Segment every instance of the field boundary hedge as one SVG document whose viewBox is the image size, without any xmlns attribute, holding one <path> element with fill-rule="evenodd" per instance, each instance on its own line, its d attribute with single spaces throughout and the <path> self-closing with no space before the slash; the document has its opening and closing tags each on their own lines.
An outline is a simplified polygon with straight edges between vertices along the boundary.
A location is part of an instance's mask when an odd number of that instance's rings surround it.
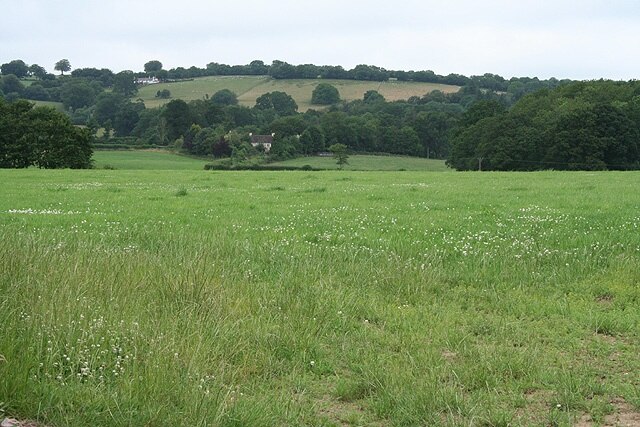
<svg viewBox="0 0 640 427">
<path fill-rule="evenodd" d="M 251 170 L 256 171 L 323 171 L 329 169 L 315 168 L 309 165 L 297 166 L 271 165 L 234 165 L 212 164 L 205 164 L 204 169 L 207 170 L 216 170 L 239 171 Z"/>
</svg>

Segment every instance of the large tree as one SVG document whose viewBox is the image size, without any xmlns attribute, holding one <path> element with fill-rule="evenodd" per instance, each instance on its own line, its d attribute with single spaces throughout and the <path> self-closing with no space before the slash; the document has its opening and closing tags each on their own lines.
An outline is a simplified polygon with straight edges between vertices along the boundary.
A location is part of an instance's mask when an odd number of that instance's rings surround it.
<svg viewBox="0 0 640 427">
<path fill-rule="evenodd" d="M 340 101 L 340 96 L 339 92 L 335 87 L 330 84 L 326 83 L 319 83 L 314 89 L 312 93 L 311 103 L 318 105 L 329 105 L 334 104 Z"/>
<path fill-rule="evenodd" d="M 127 70 L 117 73 L 114 78 L 113 91 L 122 95 L 128 97 L 132 96 L 136 94 L 138 90 L 135 79 L 134 72 Z"/>
<path fill-rule="evenodd" d="M 275 91 L 274 92 L 266 93 L 257 98 L 255 108 L 262 110 L 266 110 L 273 109 L 279 116 L 293 115 L 297 113 L 298 106 L 294 99 L 285 92 Z"/>
<path fill-rule="evenodd" d="M 191 112 L 188 104 L 184 101 L 180 99 L 175 99 L 165 105 L 161 116 L 166 120 L 167 134 L 169 141 L 174 141 L 185 133 L 189 128 L 193 122 Z"/>
<path fill-rule="evenodd" d="M 81 79 L 71 79 L 61 87 L 60 96 L 62 102 L 67 109 L 75 110 L 84 107 L 89 106 L 94 104 L 96 97 L 96 90 L 88 83 Z"/>
<path fill-rule="evenodd" d="M 20 80 L 13 74 L 8 75 L 4 76 L 0 79 L 0 89 L 6 94 L 15 93 L 19 95 L 24 91 L 24 86 Z"/>
<path fill-rule="evenodd" d="M 45 68 L 37 64 L 33 64 L 29 66 L 29 73 L 34 76 L 41 80 L 45 78 L 47 72 Z"/>
<path fill-rule="evenodd" d="M 22 168 L 32 166 L 43 168 L 91 168 L 92 144 L 92 137 L 89 131 L 73 126 L 66 115 L 48 107 L 37 107 L 26 101 L 18 101 L 8 104 L 0 100 L 0 168 Z"/>
<path fill-rule="evenodd" d="M 63 76 L 65 71 L 70 71 L 71 69 L 71 65 L 68 59 L 62 59 L 55 63 L 54 69 L 61 72 L 61 76 L 62 74 Z"/>
<path fill-rule="evenodd" d="M 325 138 L 320 127 L 318 126 L 311 126 L 304 130 L 300 137 L 300 142 L 303 153 L 308 155 L 324 151 L 325 147 Z"/>
<path fill-rule="evenodd" d="M 29 71 L 29 67 L 25 63 L 24 61 L 20 60 L 13 60 L 8 63 L 3 64 L 0 66 L 1 74 L 6 75 L 12 74 L 19 78 L 26 77 Z"/>
<path fill-rule="evenodd" d="M 144 64 L 144 69 L 146 73 L 155 75 L 158 71 L 162 70 L 163 65 L 160 61 L 156 60 L 152 60 Z"/>
<path fill-rule="evenodd" d="M 229 89 L 223 89 L 218 91 L 211 96 L 210 101 L 214 104 L 224 106 L 233 105 L 237 105 L 238 103 L 237 95 Z"/>
</svg>

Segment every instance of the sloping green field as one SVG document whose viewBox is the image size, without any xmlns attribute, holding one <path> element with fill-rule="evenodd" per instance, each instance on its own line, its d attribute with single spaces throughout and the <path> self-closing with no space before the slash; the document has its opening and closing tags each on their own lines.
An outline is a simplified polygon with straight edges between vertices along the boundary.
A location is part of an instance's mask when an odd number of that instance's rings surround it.
<svg viewBox="0 0 640 427">
<path fill-rule="evenodd" d="M 265 93 L 276 91 L 286 92 L 294 98 L 301 112 L 311 108 L 322 108 L 311 104 L 311 97 L 313 89 L 320 83 L 330 83 L 338 89 L 343 100 L 350 101 L 362 98 L 365 92 L 369 90 L 377 90 L 389 101 L 407 99 L 412 96 L 422 96 L 435 90 L 439 90 L 446 93 L 455 92 L 459 90 L 458 86 L 427 83 L 390 81 L 386 82 L 371 82 L 347 80 L 277 80 L 262 76 L 209 76 L 195 79 L 188 81 L 150 85 L 140 88 L 137 96 L 144 101 L 147 107 L 154 107 L 162 105 L 173 99 L 182 99 L 188 101 L 198 99 L 205 99 L 206 95 L 210 96 L 221 89 L 228 89 L 237 94 L 241 105 L 254 106 L 256 98 Z M 172 94 L 172 99 L 160 99 L 155 97 L 156 92 L 163 89 L 168 89 Z"/>
</svg>

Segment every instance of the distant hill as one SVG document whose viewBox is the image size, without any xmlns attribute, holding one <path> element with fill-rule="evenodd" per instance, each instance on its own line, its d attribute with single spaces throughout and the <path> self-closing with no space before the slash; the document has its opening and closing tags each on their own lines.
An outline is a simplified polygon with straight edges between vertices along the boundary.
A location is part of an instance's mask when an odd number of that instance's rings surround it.
<svg viewBox="0 0 640 427">
<path fill-rule="evenodd" d="M 313 89 L 320 83 L 328 83 L 333 85 L 338 89 L 342 100 L 351 101 L 362 98 L 365 92 L 375 89 L 389 101 L 407 99 L 412 96 L 421 96 L 436 90 L 446 93 L 458 92 L 459 86 L 430 83 L 394 81 L 377 82 L 369 81 L 321 79 L 276 79 L 266 76 L 210 76 L 169 83 L 152 84 L 140 88 L 137 97 L 143 100 L 148 108 L 160 106 L 168 102 L 172 99 L 182 99 L 186 101 L 205 98 L 222 89 L 228 89 L 234 92 L 238 97 L 240 104 L 251 107 L 255 104 L 256 98 L 265 93 L 276 91 L 285 92 L 294 98 L 299 107 L 299 111 L 303 112 L 311 108 L 322 109 L 322 106 L 311 105 L 311 97 Z M 160 99 L 155 96 L 158 90 L 168 89 L 171 93 L 171 99 Z"/>
</svg>

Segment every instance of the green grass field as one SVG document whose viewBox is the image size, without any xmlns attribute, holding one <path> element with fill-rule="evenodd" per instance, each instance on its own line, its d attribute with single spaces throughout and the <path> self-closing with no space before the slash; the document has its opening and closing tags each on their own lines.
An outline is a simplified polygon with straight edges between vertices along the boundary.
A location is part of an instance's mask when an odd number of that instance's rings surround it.
<svg viewBox="0 0 640 427">
<path fill-rule="evenodd" d="M 46 101 L 28 100 L 28 101 L 33 103 L 37 106 L 44 106 L 53 108 L 59 111 L 64 112 L 65 110 L 63 103 L 59 102 L 50 101 Z"/>
<path fill-rule="evenodd" d="M 207 160 L 180 155 L 166 151 L 152 150 L 125 150 L 121 151 L 109 150 L 98 150 L 93 153 L 94 168 L 99 169 L 107 168 L 129 170 L 203 170 Z"/>
<path fill-rule="evenodd" d="M 205 165 L 213 160 L 209 160 L 180 155 L 166 151 L 154 150 L 129 150 L 123 151 L 99 150 L 94 152 L 94 168 L 99 169 L 110 168 L 128 170 L 203 170 Z M 397 171 L 401 170 L 414 171 L 452 171 L 445 166 L 444 160 L 438 160 L 401 156 L 351 155 L 348 160 L 349 164 L 344 167 L 345 170 L 376 171 Z M 338 169 L 335 159 L 328 157 L 302 157 L 272 164 L 277 165 L 300 166 L 309 165 L 315 168 L 324 169 Z"/>
<path fill-rule="evenodd" d="M 120 425 L 307 426 L 503 426 L 636 425 L 640 417 L 640 199 L 637 172 L 444 173 L 428 172 L 225 172 L 174 170 L 27 170 L 0 170 L 0 378 L 0 414 L 54 426 Z"/>
<path fill-rule="evenodd" d="M 397 171 L 401 170 L 414 171 L 428 171 L 435 172 L 452 171 L 445 164 L 444 160 L 439 160 L 402 156 L 384 156 L 362 155 L 351 155 L 348 159 L 348 164 L 344 166 L 344 170 L 365 171 Z M 331 157 L 301 157 L 285 161 L 272 163 L 273 165 L 300 166 L 308 165 L 320 169 L 339 169 L 335 159 Z"/>
<path fill-rule="evenodd" d="M 204 99 L 206 94 L 210 96 L 221 89 L 228 89 L 237 94 L 240 104 L 251 107 L 255 105 L 256 98 L 265 93 L 276 91 L 286 92 L 294 98 L 299 107 L 299 111 L 303 112 L 311 108 L 323 108 L 311 105 L 311 97 L 313 89 L 321 82 L 333 84 L 338 89 L 343 100 L 350 101 L 362 98 L 365 92 L 369 90 L 377 90 L 389 101 L 407 99 L 412 96 L 422 96 L 435 90 L 439 90 L 448 93 L 459 91 L 459 86 L 425 83 L 392 81 L 386 82 L 373 82 L 342 80 L 277 80 L 262 76 L 212 76 L 181 82 L 150 85 L 140 88 L 137 97 L 143 100 L 147 107 L 156 107 L 164 104 L 173 99 L 183 99 L 187 101 L 198 99 Z M 156 92 L 163 89 L 169 89 L 172 95 L 172 99 L 160 99 L 155 97 Z"/>
</svg>

